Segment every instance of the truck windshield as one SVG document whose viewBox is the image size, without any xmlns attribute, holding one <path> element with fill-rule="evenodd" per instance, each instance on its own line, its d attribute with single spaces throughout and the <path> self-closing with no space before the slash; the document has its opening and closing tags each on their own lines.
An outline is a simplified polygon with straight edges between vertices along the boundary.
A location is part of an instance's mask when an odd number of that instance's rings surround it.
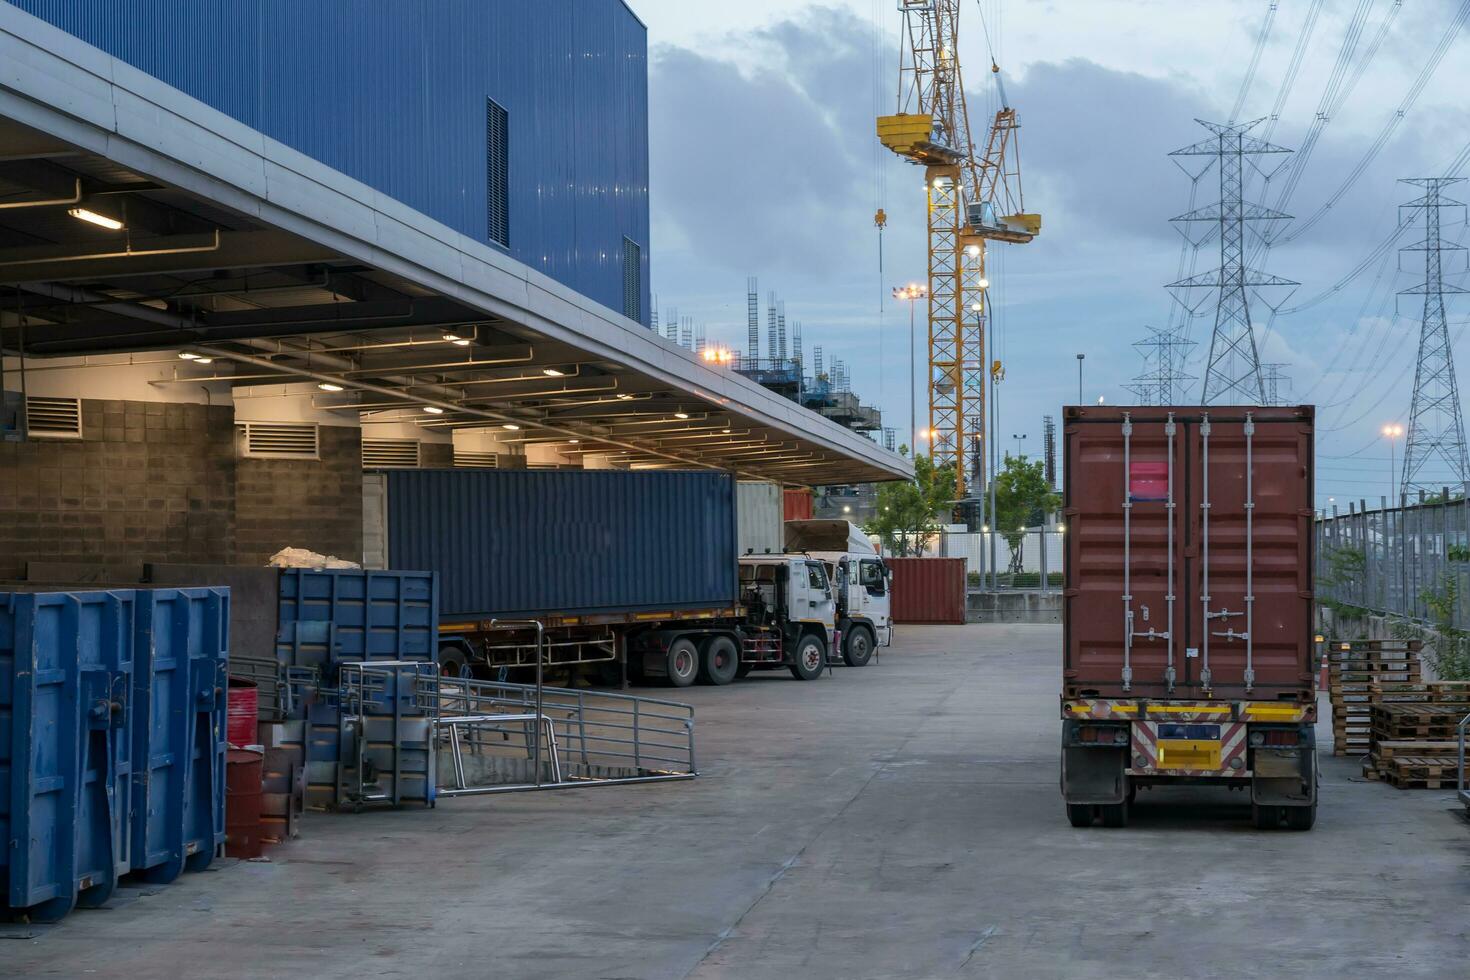
<svg viewBox="0 0 1470 980">
<path fill-rule="evenodd" d="M 861 564 L 860 572 L 862 585 L 873 595 L 880 595 L 885 592 L 886 584 L 882 563 L 875 560 L 863 560 Z"/>
</svg>

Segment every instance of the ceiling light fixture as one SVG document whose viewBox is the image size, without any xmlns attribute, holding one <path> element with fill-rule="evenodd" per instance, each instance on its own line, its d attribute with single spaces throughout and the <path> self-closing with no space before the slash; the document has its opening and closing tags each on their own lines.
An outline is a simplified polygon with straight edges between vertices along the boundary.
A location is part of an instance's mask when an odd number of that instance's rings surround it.
<svg viewBox="0 0 1470 980">
<path fill-rule="evenodd" d="M 565 372 L 555 368 L 548 367 L 541 370 L 543 374 L 549 377 L 561 377 L 565 376 Z"/>
<path fill-rule="evenodd" d="M 633 394 L 621 393 L 616 395 L 617 400 L 630 400 L 634 398 Z"/>
<path fill-rule="evenodd" d="M 690 417 L 688 413 L 681 411 L 677 411 L 673 414 L 676 419 L 686 420 Z"/>
<path fill-rule="evenodd" d="M 187 361 L 191 360 L 195 360 L 199 358 L 198 354 L 188 351 L 181 351 L 177 354 L 179 358 Z"/>
<path fill-rule="evenodd" d="M 501 428 L 512 431 L 517 431 L 521 428 L 518 424 L 512 423 L 504 423 Z"/>
<path fill-rule="evenodd" d="M 444 413 L 444 409 L 437 406 L 425 406 L 422 410 L 426 413 L 436 415 L 440 415 Z"/>
<path fill-rule="evenodd" d="M 449 332 L 442 334 L 443 340 L 453 342 L 462 339 L 459 335 Z"/>
<path fill-rule="evenodd" d="M 125 227 L 123 222 L 105 215 L 83 208 L 73 208 L 68 211 L 69 216 L 114 231 L 121 230 Z"/>
<path fill-rule="evenodd" d="M 204 365 L 212 363 L 213 359 L 212 357 L 206 357 L 197 355 L 192 359 L 194 363 Z"/>
<path fill-rule="evenodd" d="M 343 386 L 328 382 L 322 382 L 318 384 L 318 388 L 324 391 L 331 392 L 340 392 L 344 390 Z"/>
<path fill-rule="evenodd" d="M 573 444 L 577 444 L 581 441 L 577 438 L 570 438 L 567 443 Z"/>
</svg>

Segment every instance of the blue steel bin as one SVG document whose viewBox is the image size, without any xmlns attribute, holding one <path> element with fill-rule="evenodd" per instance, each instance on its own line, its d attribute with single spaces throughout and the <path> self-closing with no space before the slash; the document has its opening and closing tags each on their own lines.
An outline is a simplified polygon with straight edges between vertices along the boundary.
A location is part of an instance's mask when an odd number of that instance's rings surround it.
<svg viewBox="0 0 1470 980">
<path fill-rule="evenodd" d="M 281 571 L 278 614 L 277 659 L 289 666 L 318 668 L 324 684 L 337 684 L 340 663 L 377 660 L 422 660 L 438 662 L 438 584 L 435 572 L 402 571 L 285 569 Z"/>
<path fill-rule="evenodd" d="M 0 875 L 6 905 L 36 921 L 56 921 L 77 905 L 96 907 L 111 897 L 119 876 L 130 869 L 129 824 L 132 743 L 130 737 L 135 595 L 130 589 L 112 592 L 0 593 L 0 844 Z"/>
<path fill-rule="evenodd" d="M 342 663 L 409 660 L 438 663 L 439 580 L 432 571 L 286 569 L 281 572 L 278 610 L 277 659 L 284 666 L 316 668 L 322 689 L 317 697 L 304 699 L 290 721 L 274 726 L 273 743 L 292 752 L 305 768 L 307 806 L 316 809 L 332 809 L 348 801 L 341 799 L 342 760 L 357 751 L 344 724 L 338 693 Z M 432 776 L 419 757 L 427 755 L 427 744 L 421 737 L 394 748 L 394 732 L 401 718 L 423 718 L 426 710 L 409 694 L 392 702 L 375 698 L 363 705 L 364 713 L 377 717 L 371 724 L 374 737 L 363 751 L 381 773 L 406 773 L 403 783 L 388 791 L 395 801 L 432 801 Z"/>
<path fill-rule="evenodd" d="M 157 883 L 173 881 L 183 870 L 198 871 L 208 866 L 225 836 L 226 699 L 230 596 L 225 588 L 138 590 L 135 637 L 133 820 L 130 826 L 133 870 L 146 880 Z"/>
</svg>

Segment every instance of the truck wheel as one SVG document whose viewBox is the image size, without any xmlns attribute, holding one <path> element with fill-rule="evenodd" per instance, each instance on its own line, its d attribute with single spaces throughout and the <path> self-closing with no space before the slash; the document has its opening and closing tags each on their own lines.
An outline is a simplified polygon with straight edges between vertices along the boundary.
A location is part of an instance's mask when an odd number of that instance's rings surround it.
<svg viewBox="0 0 1470 980">
<path fill-rule="evenodd" d="M 875 643 L 873 633 L 867 626 L 855 625 L 849 631 L 844 639 L 844 648 L 843 655 L 845 663 L 849 666 L 858 667 L 867 664 L 871 658 Z"/>
<path fill-rule="evenodd" d="M 463 648 L 456 645 L 446 645 L 439 648 L 439 672 L 442 677 L 460 678 L 464 676 L 467 660 Z"/>
<path fill-rule="evenodd" d="M 1118 828 L 1126 827 L 1128 820 L 1128 805 L 1126 801 L 1118 804 L 1100 806 L 1103 827 Z"/>
<path fill-rule="evenodd" d="M 1317 811 L 1317 805 L 1314 801 L 1310 806 L 1294 806 L 1284 808 L 1286 813 L 1286 825 L 1288 829 L 1295 831 L 1310 831 L 1314 825 Z"/>
<path fill-rule="evenodd" d="M 794 662 L 790 667 L 793 676 L 801 680 L 810 680 L 819 677 L 826 660 L 825 645 L 817 637 L 809 635 L 804 637 L 798 642 Z"/>
<path fill-rule="evenodd" d="M 733 640 L 725 636 L 716 636 L 709 640 L 701 652 L 699 670 L 699 679 L 704 683 L 720 686 L 727 684 L 734 680 L 739 666 L 739 660 L 736 646 Z"/>
<path fill-rule="evenodd" d="M 694 643 L 685 637 L 673 642 L 667 650 L 667 675 L 670 686 L 681 688 L 691 686 L 697 677 L 699 666 L 699 652 Z"/>
<path fill-rule="evenodd" d="M 1074 828 L 1090 828 L 1093 823 L 1093 807 L 1085 804 L 1067 804 L 1066 808 L 1069 821 Z"/>
</svg>

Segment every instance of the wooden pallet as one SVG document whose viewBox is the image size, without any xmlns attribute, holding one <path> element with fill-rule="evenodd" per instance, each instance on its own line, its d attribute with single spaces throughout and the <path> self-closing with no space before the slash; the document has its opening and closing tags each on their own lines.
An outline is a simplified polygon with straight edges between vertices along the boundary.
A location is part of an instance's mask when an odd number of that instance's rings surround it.
<svg viewBox="0 0 1470 980">
<path fill-rule="evenodd" d="M 1458 786 L 1458 759 L 1441 757 L 1402 756 L 1394 758 L 1380 770 L 1389 784 L 1401 789 L 1449 789 Z"/>
<path fill-rule="evenodd" d="M 1421 640 L 1413 639 L 1366 639 L 1348 640 L 1334 639 L 1325 641 L 1326 649 L 1334 656 L 1360 654 L 1364 653 L 1394 651 L 1402 653 L 1419 653 L 1423 645 Z"/>
</svg>

